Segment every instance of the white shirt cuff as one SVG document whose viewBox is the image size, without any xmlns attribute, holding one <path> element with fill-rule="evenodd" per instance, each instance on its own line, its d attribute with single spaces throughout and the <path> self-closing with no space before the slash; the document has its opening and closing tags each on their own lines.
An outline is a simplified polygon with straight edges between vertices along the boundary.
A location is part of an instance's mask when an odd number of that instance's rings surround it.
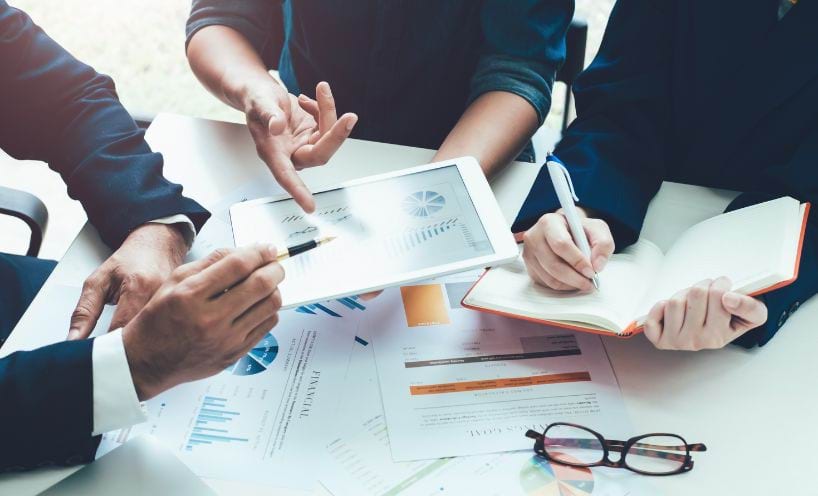
<svg viewBox="0 0 818 496">
<path fill-rule="evenodd" d="M 184 214 L 177 214 L 174 215 L 150 221 L 149 223 L 153 223 L 169 225 L 176 224 L 181 224 L 187 227 L 182 228 L 184 238 L 188 245 L 191 247 L 196 236 L 196 230 L 192 221 Z"/>
<path fill-rule="evenodd" d="M 122 328 L 116 330 L 95 338 L 92 350 L 93 410 L 93 435 L 97 435 L 143 422 L 147 419 L 146 411 L 138 399 L 129 368 L 122 338 Z"/>
</svg>

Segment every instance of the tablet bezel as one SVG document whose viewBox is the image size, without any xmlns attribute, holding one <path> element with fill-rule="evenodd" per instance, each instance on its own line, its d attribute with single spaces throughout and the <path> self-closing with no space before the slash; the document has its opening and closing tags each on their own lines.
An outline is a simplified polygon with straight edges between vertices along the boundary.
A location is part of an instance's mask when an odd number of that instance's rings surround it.
<svg viewBox="0 0 818 496">
<path fill-rule="evenodd" d="M 451 166 L 456 166 L 480 222 L 486 233 L 494 253 L 457 262 L 402 273 L 373 285 L 336 294 L 330 294 L 301 301 L 288 301 L 286 294 L 282 294 L 283 300 L 282 310 L 300 306 L 379 290 L 473 269 L 490 267 L 513 261 L 518 255 L 518 247 L 487 180 L 476 159 L 472 157 L 461 157 L 455 159 L 447 160 L 343 182 L 314 192 L 316 194 L 428 171 Z M 251 209 L 260 204 L 273 203 L 292 199 L 291 195 L 278 195 L 236 203 L 230 207 L 231 227 L 236 247 L 245 246 L 242 243 L 243 233 L 237 232 L 235 219 L 245 211 Z"/>
</svg>

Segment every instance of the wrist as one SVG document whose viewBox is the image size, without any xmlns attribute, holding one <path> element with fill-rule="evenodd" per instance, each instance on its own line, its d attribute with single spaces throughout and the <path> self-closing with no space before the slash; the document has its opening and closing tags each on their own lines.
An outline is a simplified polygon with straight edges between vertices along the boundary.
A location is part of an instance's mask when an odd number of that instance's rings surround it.
<svg viewBox="0 0 818 496">
<path fill-rule="evenodd" d="M 169 260 L 174 264 L 174 268 L 180 264 L 183 260 L 185 255 L 189 249 L 188 242 L 182 230 L 184 225 L 153 223 L 149 223 L 143 225 L 132 231 L 123 244 L 130 243 L 134 243 L 142 245 L 146 248 L 153 250 L 159 250 L 168 256 Z"/>
<path fill-rule="evenodd" d="M 256 106 L 256 102 L 264 95 L 269 93 L 272 89 L 281 88 L 277 80 L 265 72 L 261 74 L 246 75 L 234 77 L 224 85 L 226 99 L 237 109 L 245 113 L 249 112 Z"/>
<path fill-rule="evenodd" d="M 132 381 L 139 401 L 147 401 L 169 388 L 162 386 L 161 374 L 157 372 L 158 367 L 150 360 L 145 355 L 144 348 L 139 344 L 137 333 L 133 328 L 133 322 L 123 328 L 122 333 L 122 339 L 126 357 L 131 376 Z"/>
</svg>

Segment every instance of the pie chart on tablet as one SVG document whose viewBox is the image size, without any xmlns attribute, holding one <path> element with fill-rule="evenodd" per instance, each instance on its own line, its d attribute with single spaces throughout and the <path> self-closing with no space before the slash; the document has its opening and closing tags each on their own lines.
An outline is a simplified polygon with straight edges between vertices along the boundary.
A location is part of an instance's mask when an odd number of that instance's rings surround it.
<svg viewBox="0 0 818 496">
<path fill-rule="evenodd" d="M 589 469 L 572 467 L 556 464 L 552 464 L 547 460 L 538 456 L 535 456 L 526 461 L 519 475 L 520 484 L 524 494 L 528 496 L 589 496 L 593 493 L 594 483 L 593 475 Z M 562 455 L 567 461 L 569 457 Z"/>
<path fill-rule="evenodd" d="M 235 375 L 239 375 L 243 376 L 250 375 L 254 375 L 265 371 L 274 361 L 278 353 L 279 347 L 275 338 L 272 334 L 268 333 L 262 340 L 234 365 L 226 370 Z"/>
<path fill-rule="evenodd" d="M 404 198 L 402 204 L 402 208 L 404 212 L 411 216 L 424 218 L 435 214 L 444 208 L 446 201 L 445 197 L 436 192 L 425 190 L 413 193 Z"/>
</svg>

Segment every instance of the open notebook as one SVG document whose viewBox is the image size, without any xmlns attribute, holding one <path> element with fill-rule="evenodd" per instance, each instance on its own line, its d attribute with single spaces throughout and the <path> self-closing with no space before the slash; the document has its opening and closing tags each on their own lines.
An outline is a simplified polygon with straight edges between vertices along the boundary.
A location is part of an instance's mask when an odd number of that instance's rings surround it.
<svg viewBox="0 0 818 496">
<path fill-rule="evenodd" d="M 488 270 L 463 298 L 463 307 L 584 331 L 623 336 L 628 336 L 641 331 L 644 318 L 655 303 L 704 279 L 728 276 L 733 282 L 733 290 L 742 294 L 757 295 L 786 285 L 797 279 L 801 248 L 810 204 L 801 204 L 791 197 L 784 197 L 710 218 L 693 226 L 683 233 L 666 253 L 645 238 L 612 257 L 600 276 L 600 290 L 588 294 L 554 291 L 536 284 L 530 279 L 520 258 L 510 264 Z"/>
</svg>

